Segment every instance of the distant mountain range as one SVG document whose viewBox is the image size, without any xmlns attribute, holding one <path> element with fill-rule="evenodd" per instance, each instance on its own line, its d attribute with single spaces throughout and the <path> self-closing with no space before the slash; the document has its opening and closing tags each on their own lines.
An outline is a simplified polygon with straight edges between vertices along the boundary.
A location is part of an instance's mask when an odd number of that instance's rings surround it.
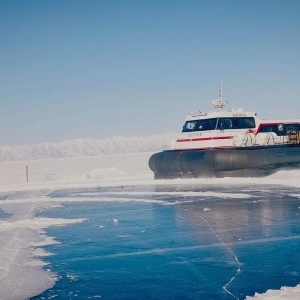
<svg viewBox="0 0 300 300">
<path fill-rule="evenodd" d="M 76 139 L 53 143 L 44 143 L 33 145 L 12 145 L 0 147 L 0 161 L 13 161 L 52 158 L 75 157 L 91 156 L 105 154 L 112 154 L 129 153 L 158 151 L 169 148 L 169 141 L 173 138 L 175 138 L 175 134 L 169 133 L 164 133 L 166 134 L 143 137 L 124 137 L 120 136 L 102 139 Z"/>
</svg>

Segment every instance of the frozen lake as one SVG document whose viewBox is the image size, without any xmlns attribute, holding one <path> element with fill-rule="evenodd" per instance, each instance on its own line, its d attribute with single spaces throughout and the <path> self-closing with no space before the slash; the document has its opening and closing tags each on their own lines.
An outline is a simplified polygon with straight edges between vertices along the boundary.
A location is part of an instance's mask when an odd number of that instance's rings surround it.
<svg viewBox="0 0 300 300">
<path fill-rule="evenodd" d="M 300 281 L 300 190 L 298 184 L 300 171 L 283 171 L 266 178 L 218 178 L 188 180 L 154 181 L 151 172 L 144 166 L 150 154 L 118 156 L 108 161 L 107 156 L 90 159 L 35 161 L 29 168 L 35 171 L 33 183 L 22 183 L 21 170 L 25 163 L 6 163 L 0 167 L 7 173 L 0 186 L 0 253 L 2 270 L 0 288 L 1 299 L 98 299 L 244 299 L 257 293 L 266 293 L 259 299 L 298 299 L 297 288 L 278 291 L 283 286 L 295 287 Z M 11 169 L 16 176 L 8 174 Z"/>
</svg>

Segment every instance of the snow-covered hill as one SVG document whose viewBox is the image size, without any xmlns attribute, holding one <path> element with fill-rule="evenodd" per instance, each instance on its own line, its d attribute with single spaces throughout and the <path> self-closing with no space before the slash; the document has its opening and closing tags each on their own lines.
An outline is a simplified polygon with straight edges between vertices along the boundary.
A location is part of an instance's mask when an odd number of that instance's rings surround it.
<svg viewBox="0 0 300 300">
<path fill-rule="evenodd" d="M 54 143 L 44 143 L 33 145 L 21 145 L 23 146 L 12 145 L 0 147 L 0 161 L 14 161 L 36 159 L 52 158 L 73 157 L 93 156 L 103 154 L 111 154 L 128 153 L 145 152 L 158 151 L 169 148 L 169 141 L 176 136 L 171 133 L 164 133 L 166 134 L 143 137 L 114 137 L 102 139 L 78 139 L 70 140 Z"/>
</svg>

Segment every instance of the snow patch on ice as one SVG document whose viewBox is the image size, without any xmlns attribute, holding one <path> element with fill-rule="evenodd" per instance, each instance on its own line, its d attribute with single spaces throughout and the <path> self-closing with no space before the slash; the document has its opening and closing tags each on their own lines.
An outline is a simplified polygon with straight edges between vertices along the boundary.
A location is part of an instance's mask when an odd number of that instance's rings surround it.
<svg viewBox="0 0 300 300">
<path fill-rule="evenodd" d="M 46 271 L 42 268 L 47 265 L 41 258 L 51 254 L 40 248 L 43 246 L 58 243 L 53 238 L 46 236 L 45 229 L 51 226 L 64 226 L 84 221 L 84 219 L 39 218 L 35 216 L 36 212 L 46 207 L 57 206 L 53 201 L 46 201 L 45 197 L 42 197 L 43 201 L 39 201 L 40 198 L 24 202 L 20 201 L 18 205 L 12 200 L 4 200 L 0 201 L 0 209 L 11 216 L 0 220 L 0 231 L 1 235 L 0 244 L 0 283 L 1 299 L 6 300 L 11 300 L 26 299 L 39 294 L 54 286 L 56 279 L 56 275 L 50 271 Z"/>
<path fill-rule="evenodd" d="M 300 199 L 300 194 L 290 194 L 289 196 L 293 197 L 298 198 Z"/>
<path fill-rule="evenodd" d="M 246 297 L 247 300 L 253 299 L 270 300 L 286 300 L 290 299 L 293 300 L 300 299 L 300 284 L 296 285 L 298 286 L 292 287 L 281 287 L 280 290 L 269 290 L 262 294 L 256 293 L 253 297 L 249 296 Z"/>
</svg>

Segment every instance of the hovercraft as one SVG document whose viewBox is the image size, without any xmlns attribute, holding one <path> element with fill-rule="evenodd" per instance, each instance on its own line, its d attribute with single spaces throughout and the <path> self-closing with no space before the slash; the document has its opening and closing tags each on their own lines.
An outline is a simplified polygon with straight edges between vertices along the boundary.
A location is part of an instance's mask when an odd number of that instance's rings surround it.
<svg viewBox="0 0 300 300">
<path fill-rule="evenodd" d="M 173 149 L 154 154 L 149 158 L 149 167 L 154 173 L 155 179 L 189 178 L 206 177 L 257 176 L 265 176 L 273 173 L 282 168 L 300 167 L 300 119 L 290 120 L 259 120 L 255 112 L 247 112 L 241 109 L 227 111 L 221 96 L 220 98 L 212 101 L 213 109 L 207 113 L 200 112 L 195 114 L 191 113 L 186 118 L 181 134 L 173 143 Z"/>
</svg>

